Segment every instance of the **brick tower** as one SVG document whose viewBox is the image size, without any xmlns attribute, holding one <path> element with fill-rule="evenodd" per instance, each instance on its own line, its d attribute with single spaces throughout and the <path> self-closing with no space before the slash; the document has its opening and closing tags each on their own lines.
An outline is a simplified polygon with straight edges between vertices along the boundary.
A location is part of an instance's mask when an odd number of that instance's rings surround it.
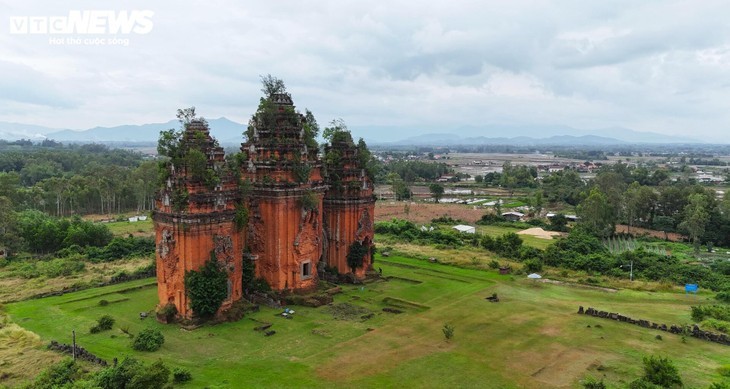
<svg viewBox="0 0 730 389">
<path fill-rule="evenodd" d="M 372 253 L 374 230 L 374 210 L 375 200 L 372 181 L 366 169 L 366 165 L 369 159 L 369 152 L 362 141 L 360 146 L 355 145 L 349 131 L 336 131 L 332 137 L 331 144 L 325 146 L 325 158 L 326 176 L 329 188 L 324 197 L 325 245 L 323 256 L 327 267 L 336 267 L 340 273 L 352 272 L 361 279 L 372 266 Z M 348 263 L 348 255 L 351 259 L 355 263 Z"/>
<path fill-rule="evenodd" d="M 247 132 L 247 142 L 242 144 L 241 150 L 247 157 L 241 169 L 241 177 L 252 184 L 249 205 L 249 218 L 247 250 L 255 264 L 256 276 L 264 278 L 274 290 L 288 290 L 301 291 L 315 288 L 317 283 L 317 266 L 322 250 L 322 201 L 326 187 L 321 176 L 321 163 L 318 159 L 316 145 L 305 130 L 306 120 L 302 115 L 296 112 L 290 95 L 286 93 L 276 93 L 262 99 L 258 110 L 251 120 Z"/>
<path fill-rule="evenodd" d="M 207 123 L 203 120 L 193 120 L 186 125 L 175 154 L 165 168 L 164 186 L 156 197 L 156 210 L 153 214 L 157 246 L 156 254 L 159 306 L 174 304 L 180 316 L 190 318 L 192 314 L 184 286 L 185 271 L 199 269 L 208 260 L 214 257 L 228 273 L 228 296 L 220 309 L 225 309 L 242 297 L 242 272 L 240 258 L 243 248 L 242 235 L 235 223 L 236 205 L 240 199 L 235 174 L 227 169 L 223 150 L 210 135 Z"/>
</svg>

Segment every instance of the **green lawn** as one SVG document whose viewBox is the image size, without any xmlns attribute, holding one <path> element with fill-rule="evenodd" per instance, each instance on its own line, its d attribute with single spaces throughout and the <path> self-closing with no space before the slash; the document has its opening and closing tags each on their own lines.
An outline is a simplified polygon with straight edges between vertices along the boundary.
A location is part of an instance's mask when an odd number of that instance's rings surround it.
<svg viewBox="0 0 730 389">
<path fill-rule="evenodd" d="M 478 233 L 489 235 L 495 237 L 503 235 L 510 232 L 516 233 L 523 230 L 522 228 L 515 228 L 493 225 L 477 225 L 476 228 Z M 552 239 L 545 239 L 527 235 L 519 235 L 520 237 L 526 245 L 541 249 L 545 249 L 555 241 Z"/>
<path fill-rule="evenodd" d="M 146 221 L 140 221 L 132 223 L 128 221 L 112 222 L 105 224 L 115 236 L 121 236 L 125 237 L 131 234 L 138 236 L 152 236 L 154 233 L 153 223 L 150 216 Z"/>
<path fill-rule="evenodd" d="M 148 279 L 54 297 L 11 304 L 5 308 L 15 322 L 39 335 L 46 341 L 53 339 L 68 343 L 74 328 L 80 345 L 106 359 L 131 355 L 150 361 L 160 358 L 173 367 L 190 368 L 194 378 L 186 387 L 236 388 L 241 387 L 465 387 L 512 388 L 579 387 L 578 381 L 587 375 L 605 378 L 613 384 L 622 384 L 640 375 L 642 356 L 654 353 L 670 356 L 678 366 L 687 386 L 704 388 L 721 377 L 715 371 L 721 364 L 730 364 L 730 347 L 692 339 L 683 342 L 679 336 L 576 314 L 578 304 L 669 324 L 690 322 L 689 306 L 708 297 L 628 291 L 611 292 L 531 282 L 527 280 L 400 257 L 378 258 L 375 265 L 389 279 L 361 286 L 346 286 L 335 302 L 353 304 L 375 313 L 371 319 L 335 320 L 327 307 L 313 308 L 295 307 L 295 317 L 289 321 L 277 315 L 278 311 L 266 308 L 237 322 L 186 331 L 175 325 L 162 325 L 150 318 L 140 321 L 138 313 L 153 310 L 157 300 L 154 280 Z M 136 333 L 147 326 L 161 329 L 167 339 L 162 349 L 154 353 L 133 352 L 120 326 Z M 116 317 L 115 330 L 93 335 L 87 331 L 103 313 Z M 252 329 L 261 322 L 270 322 L 276 334 L 268 338 Z M 447 342 L 440 330 L 446 322 L 455 326 L 455 337 Z M 402 314 L 385 313 L 381 309 L 390 306 L 406 311 Z M 494 304 L 483 298 L 497 292 L 502 301 Z M 111 303 L 103 308 L 97 303 L 104 298 Z M 664 340 L 654 339 L 660 333 Z"/>
</svg>

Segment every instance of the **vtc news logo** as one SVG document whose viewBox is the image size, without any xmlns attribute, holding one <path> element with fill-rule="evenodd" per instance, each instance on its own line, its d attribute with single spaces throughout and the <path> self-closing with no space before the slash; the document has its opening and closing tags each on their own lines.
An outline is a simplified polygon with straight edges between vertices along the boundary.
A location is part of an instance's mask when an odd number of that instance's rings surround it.
<svg viewBox="0 0 730 389">
<path fill-rule="evenodd" d="M 35 34 L 58 35 L 82 34 L 91 35 L 148 34 L 153 28 L 152 17 L 155 13 L 150 10 L 117 11 L 109 10 L 71 10 L 66 16 L 10 16 L 10 34 Z"/>
</svg>

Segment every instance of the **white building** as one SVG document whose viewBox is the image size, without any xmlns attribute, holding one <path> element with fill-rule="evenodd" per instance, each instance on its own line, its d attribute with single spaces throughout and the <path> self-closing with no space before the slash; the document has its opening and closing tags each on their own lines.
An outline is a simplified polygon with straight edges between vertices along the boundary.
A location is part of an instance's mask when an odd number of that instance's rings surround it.
<svg viewBox="0 0 730 389">
<path fill-rule="evenodd" d="M 466 225 L 457 225 L 451 228 L 455 229 L 461 233 L 465 233 L 474 234 L 476 233 L 476 231 L 475 227 Z"/>
</svg>

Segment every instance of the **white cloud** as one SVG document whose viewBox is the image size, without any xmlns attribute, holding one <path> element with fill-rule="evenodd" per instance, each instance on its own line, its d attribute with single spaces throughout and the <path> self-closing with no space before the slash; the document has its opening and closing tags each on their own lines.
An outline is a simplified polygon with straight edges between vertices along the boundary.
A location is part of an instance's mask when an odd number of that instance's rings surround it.
<svg viewBox="0 0 730 389">
<path fill-rule="evenodd" d="M 496 1 L 414 2 L 402 0 L 360 2 L 320 1 L 235 2 L 231 0 L 215 0 L 204 4 L 161 1 L 152 3 L 135 0 L 113 9 L 152 9 L 154 28 L 148 35 L 131 36 L 129 47 L 48 45 L 48 36 L 19 36 L 0 31 L 0 86 L 3 90 L 0 120 L 73 128 L 170 120 L 178 107 L 196 105 L 204 116 L 247 120 L 259 99 L 258 75 L 270 73 L 284 79 L 299 108 L 310 108 L 322 123 L 341 116 L 354 128 L 380 125 L 436 127 L 448 130 L 469 124 L 559 124 L 582 128 L 620 126 L 669 134 L 693 134 L 723 141 L 730 115 L 725 107 L 730 95 L 730 25 L 725 21 L 730 5 L 722 1 L 615 2 L 553 1 Z M 2 4 L 2 15 L 62 15 L 73 9 L 99 9 L 98 2 L 75 0 L 43 6 Z M 414 135 L 400 132 L 395 137 Z"/>
</svg>

